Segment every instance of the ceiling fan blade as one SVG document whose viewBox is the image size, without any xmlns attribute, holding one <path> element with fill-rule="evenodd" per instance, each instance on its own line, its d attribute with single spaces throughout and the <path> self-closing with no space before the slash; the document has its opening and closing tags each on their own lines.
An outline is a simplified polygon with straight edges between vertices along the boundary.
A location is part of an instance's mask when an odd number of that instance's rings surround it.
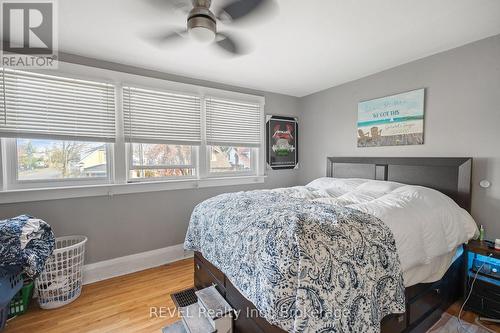
<svg viewBox="0 0 500 333">
<path fill-rule="evenodd" d="M 245 43 L 238 41 L 234 37 L 230 37 L 227 33 L 218 33 L 216 38 L 215 43 L 219 48 L 232 55 L 236 56 L 243 55 L 249 53 L 249 48 L 245 46 Z"/>
<path fill-rule="evenodd" d="M 226 22 L 233 22 L 241 19 L 249 15 L 255 13 L 259 9 L 264 6 L 273 2 L 272 0 L 236 0 L 221 8 L 217 14 L 217 16 L 221 21 Z"/>
<path fill-rule="evenodd" d="M 188 13 L 192 8 L 192 4 L 190 0 L 146 0 L 149 4 L 157 9 L 162 10 L 171 10 L 180 11 L 184 13 Z"/>
<path fill-rule="evenodd" d="M 183 41 L 186 36 L 187 32 L 185 31 L 170 31 L 162 34 L 158 34 L 146 37 L 148 41 L 160 46 L 167 43 L 173 43 Z"/>
</svg>

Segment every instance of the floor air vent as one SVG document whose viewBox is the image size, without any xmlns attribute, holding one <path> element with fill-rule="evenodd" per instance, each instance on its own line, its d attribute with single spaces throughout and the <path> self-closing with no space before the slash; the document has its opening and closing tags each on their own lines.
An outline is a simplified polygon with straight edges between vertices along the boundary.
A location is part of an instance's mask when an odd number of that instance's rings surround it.
<svg viewBox="0 0 500 333">
<path fill-rule="evenodd" d="M 172 298 L 177 306 L 182 319 L 162 329 L 162 333 L 233 333 L 233 324 L 234 310 L 227 302 L 217 290 L 214 285 L 197 291 L 190 289 L 172 294 Z"/>
<path fill-rule="evenodd" d="M 194 304 L 198 302 L 198 299 L 195 293 L 195 289 L 192 288 L 190 289 L 185 290 L 172 294 L 171 297 L 175 304 L 177 308 L 186 307 L 190 305 Z"/>
</svg>

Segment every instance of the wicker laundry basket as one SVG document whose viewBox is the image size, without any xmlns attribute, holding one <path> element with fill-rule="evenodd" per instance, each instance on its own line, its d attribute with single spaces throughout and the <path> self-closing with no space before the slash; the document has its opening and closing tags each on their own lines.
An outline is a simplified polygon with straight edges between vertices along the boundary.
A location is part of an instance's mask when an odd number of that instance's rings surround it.
<svg viewBox="0 0 500 333">
<path fill-rule="evenodd" d="M 55 249 L 51 257 L 47 260 L 44 270 L 36 280 L 36 286 L 38 297 L 38 302 L 41 308 L 46 309 L 52 309 L 60 307 L 70 303 L 79 297 L 82 288 L 84 256 L 85 252 L 85 244 L 88 238 L 84 236 L 67 236 L 56 238 Z"/>
</svg>

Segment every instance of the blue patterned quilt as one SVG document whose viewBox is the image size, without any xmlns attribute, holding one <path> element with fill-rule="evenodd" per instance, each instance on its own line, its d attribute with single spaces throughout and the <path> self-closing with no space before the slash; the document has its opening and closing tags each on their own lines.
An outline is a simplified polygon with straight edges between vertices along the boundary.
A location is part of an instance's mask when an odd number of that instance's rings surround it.
<svg viewBox="0 0 500 333">
<path fill-rule="evenodd" d="M 11 219 L 0 220 L 0 269 L 12 273 L 17 273 L 20 269 L 30 277 L 35 277 L 43 271 L 45 263 L 52 253 L 55 245 L 55 239 L 51 228 L 45 221 L 26 215 L 22 215 Z"/>
<path fill-rule="evenodd" d="M 184 246 L 189 250 L 200 251 L 204 257 L 221 270 L 238 290 L 257 307 L 261 316 L 271 323 L 289 332 L 380 332 L 380 320 L 389 313 L 401 313 L 405 311 L 403 278 L 394 238 L 389 228 L 376 217 L 356 210 L 308 200 L 294 196 L 293 189 L 286 192 L 264 190 L 223 194 L 200 203 L 193 211 Z M 244 316 L 253 314 L 239 313 Z"/>
</svg>

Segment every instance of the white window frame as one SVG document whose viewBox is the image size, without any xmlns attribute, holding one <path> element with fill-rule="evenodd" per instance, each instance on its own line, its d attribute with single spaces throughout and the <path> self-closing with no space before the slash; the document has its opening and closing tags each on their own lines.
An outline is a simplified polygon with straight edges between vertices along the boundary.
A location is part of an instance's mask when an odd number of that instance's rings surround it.
<svg viewBox="0 0 500 333">
<path fill-rule="evenodd" d="M 6 156 L 5 147 L 3 141 L 3 139 L 0 139 L 0 193 L 8 190 L 7 186 L 6 181 L 7 183 L 6 176 L 7 172 L 6 171 L 6 164 L 5 162 L 7 161 Z"/>
<path fill-rule="evenodd" d="M 256 98 L 244 98 L 245 95 L 233 94 L 229 92 L 215 90 L 207 92 L 202 98 L 202 149 L 200 149 L 200 160 L 204 161 L 203 177 L 208 178 L 240 177 L 251 176 L 264 176 L 266 163 L 265 160 L 265 100 L 263 97 L 255 99 Z M 261 128 L 260 129 L 261 139 L 260 137 L 261 145 L 259 148 L 251 147 L 252 151 L 251 156 L 251 170 L 245 171 L 212 172 L 210 170 L 210 154 L 209 145 L 207 145 L 206 120 L 207 120 L 206 111 L 206 101 L 207 97 L 226 99 L 242 102 L 258 103 L 260 106 Z"/>
<path fill-rule="evenodd" d="M 250 164 L 250 169 L 248 170 L 237 171 L 215 172 L 211 172 L 210 161 L 210 148 L 209 150 L 210 145 L 207 145 L 206 153 L 207 165 L 207 171 L 208 177 L 224 177 L 247 176 L 257 176 L 257 164 L 259 148 L 249 147 L 251 151 Z M 225 146 L 228 147 L 237 147 L 235 146 Z"/>
<path fill-rule="evenodd" d="M 18 163 L 17 138 L 2 138 L 2 150 L 5 150 L 6 154 L 5 173 L 7 182 L 6 183 L 6 187 L 10 190 L 43 188 L 81 186 L 86 185 L 99 185 L 112 183 L 113 179 L 113 153 L 112 144 L 107 143 L 103 143 L 106 147 L 106 177 L 65 178 L 61 179 L 20 180 L 18 173 Z M 58 139 L 47 139 L 45 140 L 62 141 Z"/>
<path fill-rule="evenodd" d="M 97 179 L 69 179 L 42 181 L 17 181 L 17 165 L 17 149 L 9 138 L 0 138 L 0 204 L 5 203 L 33 201 L 95 196 L 112 196 L 116 194 L 138 193 L 182 189 L 192 189 L 217 186 L 226 186 L 263 183 L 265 179 L 265 118 L 264 113 L 265 97 L 258 96 L 154 78 L 81 65 L 59 62 L 59 68 L 55 70 L 36 69 L 32 72 L 60 76 L 77 79 L 111 83 L 115 86 L 116 142 L 107 144 L 107 157 L 108 171 L 106 179 L 98 177 Z M 202 141 L 201 146 L 193 146 L 195 152 L 193 159 L 196 177 L 177 177 L 130 179 L 130 144 L 125 141 L 123 121 L 122 88 L 125 86 L 132 86 L 146 89 L 161 90 L 179 93 L 195 94 L 201 97 L 201 119 Z M 261 145 L 252 155 L 252 172 L 235 172 L 211 173 L 209 169 L 209 157 L 206 141 L 205 96 L 231 99 L 243 102 L 258 103 L 261 107 Z"/>
<path fill-rule="evenodd" d="M 127 177 L 129 183 L 160 181 L 187 180 L 185 179 L 197 179 L 198 177 L 197 159 L 198 151 L 197 146 L 191 146 L 191 165 L 169 165 L 147 166 L 134 166 L 133 161 L 133 144 L 141 144 L 139 143 L 126 143 L 127 151 L 128 163 L 127 172 Z M 153 170 L 164 169 L 178 169 L 176 168 L 185 169 L 193 169 L 195 173 L 191 176 L 180 176 L 162 177 L 140 178 L 134 178 L 130 177 L 131 171 L 136 170 L 144 170 L 149 169 Z"/>
</svg>

